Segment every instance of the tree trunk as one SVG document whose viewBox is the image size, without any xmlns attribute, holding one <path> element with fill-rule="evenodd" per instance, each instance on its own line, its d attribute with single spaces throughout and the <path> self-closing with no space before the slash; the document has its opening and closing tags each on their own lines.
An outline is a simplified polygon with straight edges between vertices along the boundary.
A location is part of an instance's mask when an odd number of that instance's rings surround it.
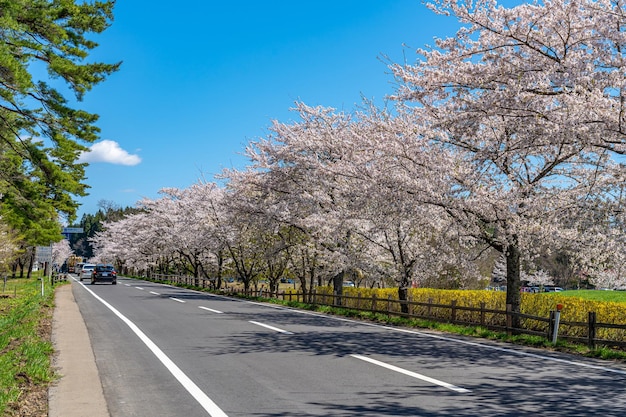
<svg viewBox="0 0 626 417">
<path fill-rule="evenodd" d="M 398 292 L 399 299 L 401 303 L 400 305 L 401 307 L 401 312 L 404 314 L 409 314 L 409 307 L 407 303 L 408 301 L 408 287 L 405 285 L 399 287 Z"/>
<path fill-rule="evenodd" d="M 217 272 L 217 289 L 221 288 L 222 284 L 222 280 L 223 268 L 224 259 L 220 251 L 217 256 L 217 265 L 218 263 Z"/>
<path fill-rule="evenodd" d="M 516 243 L 508 246 L 505 253 L 507 262 L 507 283 L 506 304 L 511 306 L 511 311 L 515 313 L 521 312 L 521 299 L 520 290 L 521 286 L 520 277 L 520 250 Z M 515 315 L 512 318 L 512 324 L 513 328 L 520 328 L 520 320 L 519 316 Z"/>
<path fill-rule="evenodd" d="M 35 262 L 35 258 L 34 253 L 30 256 L 29 257 L 28 261 L 27 278 L 30 279 L 32 275 L 32 270 Z M 44 275 L 46 272 L 44 267 L 44 269 Z"/>
<path fill-rule="evenodd" d="M 343 294 L 343 281 L 345 273 L 345 271 L 343 271 L 333 277 L 333 292 L 334 292 L 336 296 L 335 305 L 340 306 L 341 306 L 341 302 L 342 298 L 341 297 Z"/>
<path fill-rule="evenodd" d="M 297 278 L 300 280 L 301 289 L 303 296 L 303 301 L 306 301 L 307 287 L 307 282 L 306 275 L 302 274 L 304 275 L 301 276 Z"/>
</svg>

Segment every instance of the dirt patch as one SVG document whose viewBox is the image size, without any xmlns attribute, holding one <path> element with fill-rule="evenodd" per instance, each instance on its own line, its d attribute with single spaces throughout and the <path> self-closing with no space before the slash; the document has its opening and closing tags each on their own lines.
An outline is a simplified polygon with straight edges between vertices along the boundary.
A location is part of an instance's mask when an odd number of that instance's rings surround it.
<svg viewBox="0 0 626 417">
<path fill-rule="evenodd" d="M 5 411 L 7 417 L 48 417 L 48 387 L 46 386 L 34 384 L 31 382 L 26 382 L 21 385 L 22 393 L 21 397 L 18 403 L 13 403 L 8 405 Z"/>
</svg>

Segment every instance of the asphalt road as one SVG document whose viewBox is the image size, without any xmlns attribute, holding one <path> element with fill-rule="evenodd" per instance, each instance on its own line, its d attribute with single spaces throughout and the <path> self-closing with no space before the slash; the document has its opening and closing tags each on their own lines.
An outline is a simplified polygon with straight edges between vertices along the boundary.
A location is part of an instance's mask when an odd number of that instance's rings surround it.
<svg viewBox="0 0 626 417">
<path fill-rule="evenodd" d="M 118 285 L 74 283 L 74 295 L 87 326 L 110 414 L 114 417 L 146 416 L 429 416 L 626 416 L 626 366 L 477 340 L 375 325 L 273 306 L 216 296 L 142 281 L 118 278 Z"/>
</svg>

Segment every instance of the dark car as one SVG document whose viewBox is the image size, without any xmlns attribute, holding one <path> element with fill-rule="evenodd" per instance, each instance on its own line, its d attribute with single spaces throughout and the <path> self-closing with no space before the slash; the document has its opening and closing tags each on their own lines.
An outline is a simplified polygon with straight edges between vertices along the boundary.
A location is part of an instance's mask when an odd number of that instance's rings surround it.
<svg viewBox="0 0 626 417">
<path fill-rule="evenodd" d="M 98 282 L 110 282 L 115 286 L 117 282 L 117 274 L 113 265 L 109 264 L 96 264 L 92 274 L 91 281 L 92 286 Z"/>
</svg>

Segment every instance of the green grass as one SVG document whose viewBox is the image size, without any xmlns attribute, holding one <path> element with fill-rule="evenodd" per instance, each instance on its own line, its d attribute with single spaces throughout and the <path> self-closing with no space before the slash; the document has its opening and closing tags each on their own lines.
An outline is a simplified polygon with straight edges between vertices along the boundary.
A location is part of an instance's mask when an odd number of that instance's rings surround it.
<svg viewBox="0 0 626 417">
<path fill-rule="evenodd" d="M 558 292 L 559 295 L 576 297 L 588 300 L 609 302 L 613 302 L 626 303 L 626 291 L 614 291 L 592 290 L 567 290 L 569 291 Z"/>
<path fill-rule="evenodd" d="M 54 373 L 51 366 L 51 359 L 53 352 L 53 347 L 41 327 L 44 322 L 50 320 L 51 308 L 53 304 L 53 293 L 47 284 L 43 298 L 41 294 L 41 281 L 35 277 L 28 279 L 9 279 L 5 288 L 2 282 L 0 297 L 0 415 L 11 415 L 9 410 L 15 411 L 19 406 L 19 402 L 25 391 L 34 386 L 47 386 L 54 378 Z"/>
</svg>

